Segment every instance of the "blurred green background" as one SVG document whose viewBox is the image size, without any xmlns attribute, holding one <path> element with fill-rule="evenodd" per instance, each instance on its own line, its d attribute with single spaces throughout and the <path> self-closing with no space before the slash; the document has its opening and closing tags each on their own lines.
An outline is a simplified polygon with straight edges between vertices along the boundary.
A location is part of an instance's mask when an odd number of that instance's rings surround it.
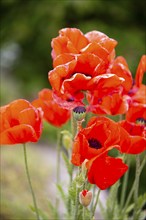
<svg viewBox="0 0 146 220">
<path fill-rule="evenodd" d="M 48 80 L 48 71 L 52 69 L 51 46 L 51 40 L 58 35 L 58 31 L 62 28 L 69 27 L 74 27 L 78 28 L 84 33 L 94 30 L 100 31 L 117 40 L 118 44 L 116 48 L 116 53 L 125 57 L 128 63 L 130 69 L 134 75 L 141 56 L 145 53 L 146 45 L 145 41 L 146 39 L 145 25 L 146 17 L 144 1 L 130 0 L 48 0 L 0 0 L 0 43 L 1 58 L 0 63 L 1 73 L 0 90 L 1 106 L 9 102 L 19 98 L 24 98 L 31 101 L 36 98 L 39 91 L 44 88 L 50 87 Z M 22 150 L 19 146 L 12 149 L 8 147 L 1 150 L 2 161 L 1 190 L 1 219 L 11 219 L 15 220 L 28 219 L 33 219 L 33 215 L 29 210 L 28 205 L 33 203 L 29 194 L 23 165 Z M 42 143 L 38 143 L 39 148 L 34 149 L 34 145 L 30 147 L 29 156 L 30 154 L 30 165 L 38 196 L 41 206 L 44 202 L 44 211 L 46 207 L 46 203 L 42 198 L 42 193 L 46 192 L 46 187 L 48 191 L 46 196 L 49 196 L 49 187 L 46 182 L 50 177 L 52 171 L 48 169 L 51 165 L 43 162 L 44 153 L 41 155 L 39 150 Z M 56 129 L 52 126 L 44 123 L 45 131 L 50 131 L 46 135 L 52 145 L 56 137 Z M 18 175 L 22 181 L 17 182 Z"/>
</svg>

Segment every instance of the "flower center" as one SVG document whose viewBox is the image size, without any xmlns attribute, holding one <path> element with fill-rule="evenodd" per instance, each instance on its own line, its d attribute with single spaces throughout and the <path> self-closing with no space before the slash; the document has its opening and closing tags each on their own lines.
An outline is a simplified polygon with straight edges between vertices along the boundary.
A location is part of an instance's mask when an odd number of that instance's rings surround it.
<svg viewBox="0 0 146 220">
<path fill-rule="evenodd" d="M 137 124 L 146 124 L 146 120 L 144 118 L 140 117 L 141 118 L 137 118 L 136 121 Z"/>
<path fill-rule="evenodd" d="M 97 140 L 93 138 L 92 138 L 88 140 L 88 142 L 91 148 L 99 149 L 103 147 L 102 146 L 101 143 Z"/>
</svg>

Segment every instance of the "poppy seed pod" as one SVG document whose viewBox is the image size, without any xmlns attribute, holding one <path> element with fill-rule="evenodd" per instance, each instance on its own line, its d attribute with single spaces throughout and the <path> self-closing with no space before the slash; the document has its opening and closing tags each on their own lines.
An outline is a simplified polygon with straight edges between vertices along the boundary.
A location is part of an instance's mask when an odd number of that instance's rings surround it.
<svg viewBox="0 0 146 220">
<path fill-rule="evenodd" d="M 79 200 L 81 204 L 85 207 L 87 207 L 90 203 L 92 199 L 92 192 L 87 190 L 83 190 L 83 191 L 79 193 Z"/>
<path fill-rule="evenodd" d="M 74 118 L 78 121 L 81 121 L 85 118 L 86 114 L 86 110 L 84 106 L 78 106 L 74 108 L 73 111 Z"/>
</svg>

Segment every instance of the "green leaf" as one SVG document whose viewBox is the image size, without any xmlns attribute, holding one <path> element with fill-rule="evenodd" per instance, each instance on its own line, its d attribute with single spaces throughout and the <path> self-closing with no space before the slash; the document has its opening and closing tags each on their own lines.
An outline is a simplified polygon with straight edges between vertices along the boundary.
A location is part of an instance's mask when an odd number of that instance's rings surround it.
<svg viewBox="0 0 146 220">
<path fill-rule="evenodd" d="M 63 189 L 61 185 L 60 184 L 56 184 L 56 186 L 58 190 L 65 205 L 67 208 L 67 195 L 65 194 Z"/>
<path fill-rule="evenodd" d="M 52 204 L 51 201 L 48 200 L 48 205 L 51 212 L 51 214 L 55 220 L 60 220 L 58 211 L 56 209 Z"/>
<path fill-rule="evenodd" d="M 72 172 L 72 165 L 69 160 L 65 153 L 63 152 L 62 151 L 62 156 L 64 160 L 67 170 L 69 175 L 71 176 Z"/>
<path fill-rule="evenodd" d="M 48 216 L 47 213 L 46 213 L 40 209 L 38 209 L 40 220 L 48 220 Z M 30 208 L 35 214 L 36 212 L 34 207 L 30 205 Z"/>
</svg>

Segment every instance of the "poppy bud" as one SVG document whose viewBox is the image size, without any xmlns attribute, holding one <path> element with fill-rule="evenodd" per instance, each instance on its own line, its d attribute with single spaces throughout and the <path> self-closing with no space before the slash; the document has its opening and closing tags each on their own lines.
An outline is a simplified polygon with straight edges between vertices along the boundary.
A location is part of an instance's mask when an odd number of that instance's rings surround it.
<svg viewBox="0 0 146 220">
<path fill-rule="evenodd" d="M 81 204 L 85 207 L 87 207 L 90 203 L 92 199 L 92 192 L 87 190 L 83 190 L 83 191 L 79 193 L 79 200 Z"/>
<path fill-rule="evenodd" d="M 72 143 L 72 135 L 69 131 L 65 130 L 63 130 L 62 132 L 61 130 L 62 138 L 62 142 L 64 147 L 68 150 L 70 147 L 71 149 Z"/>
<path fill-rule="evenodd" d="M 85 117 L 86 114 L 86 110 L 84 106 L 78 106 L 74 108 L 73 111 L 74 118 L 78 121 L 82 121 Z"/>
<path fill-rule="evenodd" d="M 82 175 L 85 176 L 86 176 L 87 171 L 86 164 L 88 161 L 86 158 L 82 164 L 81 169 L 82 167 Z"/>
</svg>

